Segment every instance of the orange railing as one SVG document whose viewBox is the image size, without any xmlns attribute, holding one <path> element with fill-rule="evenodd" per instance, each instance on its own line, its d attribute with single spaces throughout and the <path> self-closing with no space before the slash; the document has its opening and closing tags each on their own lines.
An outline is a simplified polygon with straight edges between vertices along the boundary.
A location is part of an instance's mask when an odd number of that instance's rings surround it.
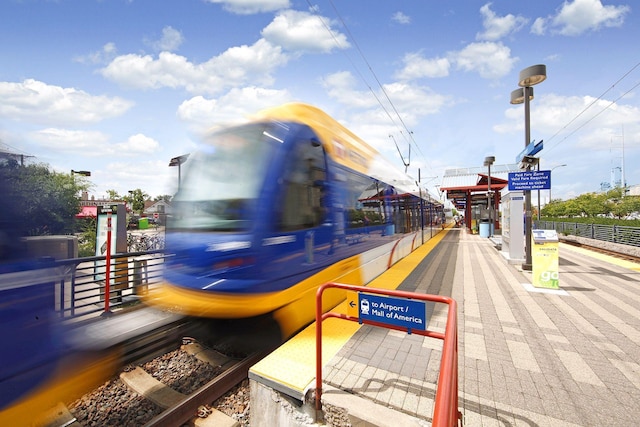
<svg viewBox="0 0 640 427">
<path fill-rule="evenodd" d="M 321 410 L 322 379 L 322 321 L 331 317 L 398 330 L 443 340 L 442 356 L 436 392 L 432 425 L 436 427 L 454 427 L 463 419 L 458 407 L 458 371 L 457 304 L 455 300 L 445 296 L 421 294 L 402 291 L 379 289 L 335 283 L 326 283 L 319 288 L 316 295 L 316 393 L 315 398 L 316 410 Z M 322 296 L 324 291 L 330 288 L 337 288 L 370 294 L 378 294 L 393 297 L 449 304 L 447 320 L 444 333 L 433 331 L 417 329 L 379 322 L 334 312 L 322 313 Z"/>
</svg>

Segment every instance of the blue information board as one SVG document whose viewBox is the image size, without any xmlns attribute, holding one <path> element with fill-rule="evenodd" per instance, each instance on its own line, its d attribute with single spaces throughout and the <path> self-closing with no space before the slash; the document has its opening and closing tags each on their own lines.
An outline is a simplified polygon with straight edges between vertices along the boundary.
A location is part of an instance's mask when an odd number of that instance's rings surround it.
<svg viewBox="0 0 640 427">
<path fill-rule="evenodd" d="M 508 173 L 508 189 L 511 191 L 538 190 L 546 190 L 551 188 L 551 174 L 549 170 L 544 171 L 534 171 L 512 172 Z"/>
<path fill-rule="evenodd" d="M 362 293 L 358 293 L 359 318 L 362 320 L 368 320 L 418 330 L 426 330 L 427 322 L 426 303 L 423 301 Z"/>
</svg>

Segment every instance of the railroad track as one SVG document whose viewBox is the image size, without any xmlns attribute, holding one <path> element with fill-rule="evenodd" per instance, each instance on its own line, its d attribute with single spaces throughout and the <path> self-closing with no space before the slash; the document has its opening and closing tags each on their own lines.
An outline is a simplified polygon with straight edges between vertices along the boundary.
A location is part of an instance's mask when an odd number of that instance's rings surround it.
<svg viewBox="0 0 640 427">
<path fill-rule="evenodd" d="M 240 399 L 246 400 L 248 409 L 248 369 L 266 354 L 267 350 L 253 353 L 244 357 L 229 356 L 205 347 L 192 338 L 183 338 L 180 347 L 143 363 L 127 365 L 121 372 L 101 386 L 68 405 L 60 403 L 45 416 L 41 425 L 82 427 L 91 425 L 136 426 L 179 426 L 186 425 L 209 426 L 237 426 L 242 425 L 216 408 L 214 403 L 244 382 Z M 233 406 L 238 407 L 237 401 Z"/>
</svg>

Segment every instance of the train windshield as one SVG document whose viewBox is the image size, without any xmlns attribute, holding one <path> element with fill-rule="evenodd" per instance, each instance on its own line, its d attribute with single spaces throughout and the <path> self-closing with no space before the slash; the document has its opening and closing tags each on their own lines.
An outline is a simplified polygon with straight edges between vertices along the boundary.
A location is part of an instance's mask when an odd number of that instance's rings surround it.
<svg viewBox="0 0 640 427">
<path fill-rule="evenodd" d="M 188 160 L 182 167 L 181 180 L 178 191 L 172 201 L 172 215 L 167 226 L 173 229 L 196 229 L 214 231 L 239 231 L 246 230 L 250 227 L 256 207 L 256 202 L 267 172 L 268 165 L 272 162 L 274 154 L 282 143 L 287 127 L 276 123 L 258 123 L 226 129 L 211 135 L 205 140 L 204 148 L 198 152 L 191 155 Z"/>
</svg>

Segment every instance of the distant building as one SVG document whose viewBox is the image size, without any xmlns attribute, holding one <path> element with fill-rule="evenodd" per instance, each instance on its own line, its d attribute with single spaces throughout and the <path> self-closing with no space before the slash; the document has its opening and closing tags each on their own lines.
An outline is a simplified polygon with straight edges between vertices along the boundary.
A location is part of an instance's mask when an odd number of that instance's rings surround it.
<svg viewBox="0 0 640 427">
<path fill-rule="evenodd" d="M 167 216 L 172 214 L 172 208 L 170 202 L 163 200 L 159 200 L 157 201 L 146 201 L 144 210 L 142 215 L 155 219 L 156 223 L 162 225 L 166 224 Z"/>
<path fill-rule="evenodd" d="M 156 213 L 160 215 L 171 214 L 171 203 L 164 200 L 159 200 L 157 201 L 146 201 L 143 212 L 147 216 L 151 216 Z"/>
</svg>

